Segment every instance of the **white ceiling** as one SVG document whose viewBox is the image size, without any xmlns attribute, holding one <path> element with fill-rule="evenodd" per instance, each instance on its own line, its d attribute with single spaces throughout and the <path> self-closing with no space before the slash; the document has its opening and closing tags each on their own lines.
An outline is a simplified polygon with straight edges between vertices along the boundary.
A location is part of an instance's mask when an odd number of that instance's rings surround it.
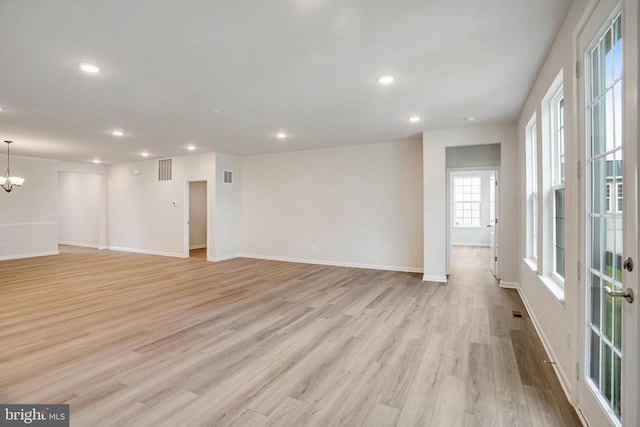
<svg viewBox="0 0 640 427">
<path fill-rule="evenodd" d="M 153 158 L 186 154 L 189 143 L 198 147 L 195 152 L 218 151 L 234 154 L 260 153 L 321 147 L 393 141 L 411 138 L 426 130 L 515 120 L 571 0 L 248 0 L 84 0 L 0 0 L 0 140 L 13 139 L 14 154 L 77 161 L 90 161 L 96 157 L 107 163 L 137 160 L 145 149 Z M 95 76 L 78 71 L 80 62 L 96 63 L 103 70 Z M 391 86 L 380 86 L 376 78 L 389 73 L 397 79 Z M 411 114 L 423 117 L 420 123 L 408 123 Z M 116 128 L 126 131 L 120 139 L 110 134 Z M 283 141 L 274 136 L 280 130 L 290 135 Z M 464 122 L 464 116 L 476 116 L 476 122 Z"/>
</svg>

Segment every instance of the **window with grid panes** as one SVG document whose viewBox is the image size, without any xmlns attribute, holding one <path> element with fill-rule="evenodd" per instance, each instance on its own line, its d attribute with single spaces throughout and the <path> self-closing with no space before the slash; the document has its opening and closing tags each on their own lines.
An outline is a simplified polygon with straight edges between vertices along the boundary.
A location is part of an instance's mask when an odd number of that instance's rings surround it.
<svg viewBox="0 0 640 427">
<path fill-rule="evenodd" d="M 454 177 L 454 227 L 480 227 L 481 181 L 479 176 L 472 176 L 468 177 Z"/>
</svg>

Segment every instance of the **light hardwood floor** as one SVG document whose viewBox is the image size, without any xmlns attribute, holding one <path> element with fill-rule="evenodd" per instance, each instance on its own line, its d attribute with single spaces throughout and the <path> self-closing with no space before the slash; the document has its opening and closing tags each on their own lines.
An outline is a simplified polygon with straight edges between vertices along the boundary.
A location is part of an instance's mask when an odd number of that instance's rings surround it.
<svg viewBox="0 0 640 427">
<path fill-rule="evenodd" d="M 571 426 L 580 424 L 558 384 L 528 317 L 512 319 L 511 310 L 525 310 L 516 292 L 499 288 L 487 268 L 487 250 L 457 247 L 449 284 L 422 283 L 420 275 L 245 259 L 208 263 L 200 250 L 190 260 L 64 247 L 60 256 L 0 262 L 0 403 L 70 403 L 72 426 L 224 426 L 430 425 L 437 426 L 487 425 L 498 426 Z"/>
</svg>

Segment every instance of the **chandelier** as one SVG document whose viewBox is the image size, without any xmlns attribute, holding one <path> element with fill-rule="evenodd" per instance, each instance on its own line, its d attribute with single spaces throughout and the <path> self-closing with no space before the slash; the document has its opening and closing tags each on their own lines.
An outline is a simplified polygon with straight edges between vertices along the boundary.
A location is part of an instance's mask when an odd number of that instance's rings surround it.
<svg viewBox="0 0 640 427">
<path fill-rule="evenodd" d="M 26 178 L 17 177 L 11 175 L 10 166 L 10 145 L 13 141 L 4 141 L 7 145 L 7 165 L 6 176 L 0 176 L 0 185 L 6 192 L 10 192 L 14 189 L 12 188 L 21 186 L 24 182 Z"/>
</svg>

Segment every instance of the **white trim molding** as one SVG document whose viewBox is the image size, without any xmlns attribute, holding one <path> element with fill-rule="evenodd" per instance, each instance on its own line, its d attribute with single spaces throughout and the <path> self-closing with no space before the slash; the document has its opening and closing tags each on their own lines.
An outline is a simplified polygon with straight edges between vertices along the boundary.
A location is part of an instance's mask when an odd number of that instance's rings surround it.
<svg viewBox="0 0 640 427">
<path fill-rule="evenodd" d="M 482 243 L 477 243 L 469 242 L 471 243 L 459 242 L 452 242 L 451 245 L 454 246 L 459 246 L 478 247 L 489 247 L 491 246 L 487 243 L 488 244 Z M 461 227 L 454 227 L 457 229 L 463 228 Z M 465 227 L 468 228 L 470 227 Z"/>
<path fill-rule="evenodd" d="M 207 244 L 205 243 L 203 244 L 191 245 L 189 246 L 189 250 L 202 249 L 207 248 Z"/>
<path fill-rule="evenodd" d="M 216 262 L 224 261 L 233 259 L 241 257 L 241 255 L 237 254 L 233 254 L 235 255 L 229 255 L 217 257 L 207 257 L 207 261 Z"/>
<path fill-rule="evenodd" d="M 108 246 L 107 250 L 108 249 L 114 251 L 118 251 L 136 253 L 151 255 L 165 256 L 172 257 L 182 258 L 186 258 L 182 253 L 172 252 L 168 252 L 149 250 L 133 248 L 120 247 L 114 246 Z"/>
<path fill-rule="evenodd" d="M 5 228 L 26 227 L 30 227 L 51 226 L 56 226 L 59 224 L 56 222 L 34 222 L 30 223 L 0 223 L 0 228 Z"/>
<path fill-rule="evenodd" d="M 379 270 L 418 273 L 423 273 L 423 269 L 419 268 L 398 266 L 380 265 L 351 263 L 332 261 L 308 259 L 304 259 L 281 257 L 264 255 L 250 254 L 243 253 L 239 255 L 239 257 L 255 259 L 259 259 L 277 261 L 310 264 L 333 266 L 340 267 L 357 268 Z"/>
<path fill-rule="evenodd" d="M 517 282 L 511 282 L 505 281 L 501 279 L 500 282 L 499 286 L 502 288 L 509 289 L 519 289 L 519 283 Z"/>
<path fill-rule="evenodd" d="M 423 275 L 423 281 L 432 282 L 443 283 L 447 283 L 447 280 L 448 282 L 447 276 L 427 275 Z"/>
<path fill-rule="evenodd" d="M 20 254 L 4 256 L 0 256 L 0 261 L 20 259 L 38 257 L 57 255 L 59 255 L 59 251 L 45 251 L 47 252 L 30 253 L 24 254 Z"/>
<path fill-rule="evenodd" d="M 97 244 L 87 243 L 71 242 L 63 241 L 59 241 L 58 244 L 61 245 L 74 246 L 78 247 L 93 248 L 98 249 L 98 245 Z"/>
</svg>

